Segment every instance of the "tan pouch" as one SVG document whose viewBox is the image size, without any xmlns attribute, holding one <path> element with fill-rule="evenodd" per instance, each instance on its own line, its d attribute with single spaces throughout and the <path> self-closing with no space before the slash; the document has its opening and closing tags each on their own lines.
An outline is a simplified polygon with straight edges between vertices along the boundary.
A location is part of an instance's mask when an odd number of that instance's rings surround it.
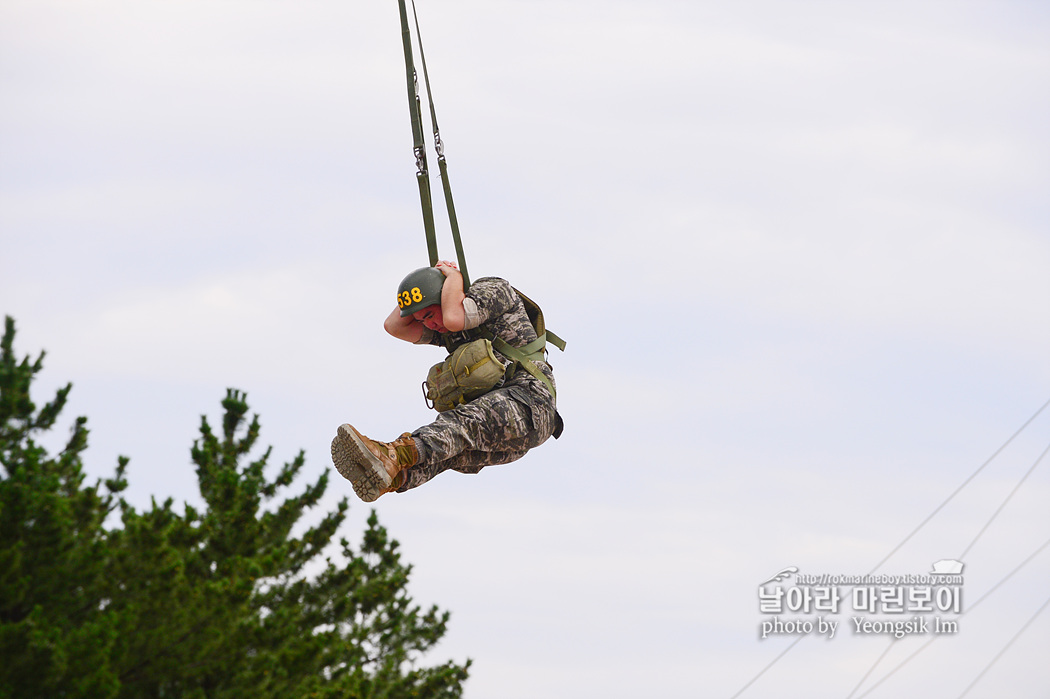
<svg viewBox="0 0 1050 699">
<path fill-rule="evenodd" d="M 452 409 L 458 405 L 468 402 L 490 391 L 503 377 L 506 367 L 494 354 L 491 341 L 482 338 L 460 346 L 442 362 L 431 367 L 426 381 L 423 386 L 428 405 L 440 412 Z"/>
</svg>

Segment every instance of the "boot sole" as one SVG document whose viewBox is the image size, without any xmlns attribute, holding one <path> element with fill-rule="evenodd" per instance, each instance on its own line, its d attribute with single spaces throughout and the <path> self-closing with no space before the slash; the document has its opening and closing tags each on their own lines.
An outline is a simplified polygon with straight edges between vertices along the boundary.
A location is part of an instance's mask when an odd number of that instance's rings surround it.
<svg viewBox="0 0 1050 699">
<path fill-rule="evenodd" d="M 350 424 L 343 424 L 338 429 L 336 437 L 332 440 L 331 449 L 333 464 L 340 475 L 350 481 L 358 497 L 365 502 L 373 502 L 390 487 L 391 479 L 381 461 L 370 452 L 365 444 L 361 435 Z"/>
</svg>

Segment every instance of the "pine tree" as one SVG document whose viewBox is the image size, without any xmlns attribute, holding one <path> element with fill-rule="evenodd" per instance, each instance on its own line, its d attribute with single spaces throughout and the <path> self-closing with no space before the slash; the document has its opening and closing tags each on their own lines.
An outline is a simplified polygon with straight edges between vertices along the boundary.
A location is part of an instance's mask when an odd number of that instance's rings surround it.
<svg viewBox="0 0 1050 699">
<path fill-rule="evenodd" d="M 297 697 L 459 697 L 471 662 L 422 666 L 423 656 L 445 635 L 448 613 L 416 606 L 406 591 L 411 567 L 401 562 L 397 544 L 371 513 L 358 551 L 340 538 L 338 557 L 326 556 L 349 508 L 345 499 L 296 537 L 292 531 L 320 501 L 328 482 L 327 472 L 295 495 L 284 495 L 306 464 L 303 452 L 270 475 L 270 447 L 254 458 L 260 430 L 258 415 L 250 419 L 244 393 L 228 390 L 219 434 L 204 417 L 192 453 L 204 506 L 176 508 L 171 498 L 140 512 L 118 496 L 126 488 L 126 459 L 119 459 L 113 479 L 85 486 L 80 456 L 87 445 L 85 419 L 77 418 L 68 444 L 55 458 L 49 457 L 35 436 L 52 429 L 65 403 L 69 384 L 38 411 L 28 390 L 44 359 L 16 361 L 12 348 L 15 324 L 8 317 L 0 357 L 0 649 L 0 697 L 56 696 L 128 699 L 163 697 L 250 699 Z"/>
</svg>

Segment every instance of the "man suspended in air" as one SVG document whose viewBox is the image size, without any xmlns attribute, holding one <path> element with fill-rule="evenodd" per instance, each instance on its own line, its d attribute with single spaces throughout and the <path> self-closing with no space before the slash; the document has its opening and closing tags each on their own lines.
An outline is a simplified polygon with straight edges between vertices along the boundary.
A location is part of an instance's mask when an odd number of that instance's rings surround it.
<svg viewBox="0 0 1050 699">
<path fill-rule="evenodd" d="M 330 448 L 337 471 L 351 482 L 359 498 L 369 503 L 387 492 L 402 492 L 423 484 L 446 469 L 475 474 L 486 466 L 513 462 L 552 436 L 561 436 L 562 420 L 556 409 L 554 376 L 543 351 L 545 338 L 563 349 L 565 343 L 544 328 L 540 309 L 503 279 L 492 277 L 478 279 L 464 292 L 463 277 L 453 263 L 445 262 L 416 270 L 404 278 L 398 290 L 398 304 L 383 324 L 389 335 L 413 343 L 445 346 L 450 357 L 431 369 L 427 382 L 427 395 L 439 412 L 436 420 L 388 443 L 369 439 L 348 423 L 340 426 Z"/>
</svg>

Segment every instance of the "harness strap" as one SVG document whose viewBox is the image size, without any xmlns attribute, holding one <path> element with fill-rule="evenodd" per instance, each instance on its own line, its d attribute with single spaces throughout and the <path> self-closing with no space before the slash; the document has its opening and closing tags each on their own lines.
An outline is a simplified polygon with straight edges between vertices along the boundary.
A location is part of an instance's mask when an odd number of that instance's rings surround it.
<svg viewBox="0 0 1050 699">
<path fill-rule="evenodd" d="M 419 185 L 430 266 L 436 265 L 439 259 L 436 240 L 432 198 L 426 162 L 426 155 L 422 129 L 421 104 L 412 54 L 411 37 L 405 0 L 399 0 L 399 6 L 408 85 L 410 110 L 413 128 L 414 150 L 418 169 L 417 178 Z M 469 288 L 469 277 L 444 154 L 444 147 L 440 135 L 425 59 L 415 4 L 412 0 L 412 10 L 433 131 L 435 151 L 438 157 L 439 172 L 460 272 L 463 278 L 464 292 Z"/>
<path fill-rule="evenodd" d="M 552 331 L 546 330 L 545 332 L 546 340 L 562 351 L 565 351 L 566 342 Z"/>
<path fill-rule="evenodd" d="M 398 0 L 406 68 L 406 78 L 413 134 L 413 149 L 417 165 L 417 180 L 419 187 L 430 265 L 437 265 L 438 258 L 432 198 L 423 132 L 420 97 L 417 76 L 414 66 L 411 33 L 405 0 Z M 443 143 L 441 139 L 424 53 L 415 2 L 412 0 L 412 10 L 433 131 L 435 151 L 438 157 L 439 172 L 465 293 L 469 287 L 469 277 L 448 175 Z M 516 348 L 490 333 L 483 333 L 501 353 L 512 359 L 514 364 L 519 364 L 545 385 L 553 396 L 557 394 L 552 383 L 534 363 L 545 360 L 545 348 L 548 341 L 564 352 L 566 342 L 554 333 L 540 326 L 537 339 L 521 348 Z"/>
<path fill-rule="evenodd" d="M 541 358 L 534 360 L 529 358 L 537 353 L 528 355 L 520 348 L 514 347 L 501 338 L 484 329 L 480 334 L 490 340 L 494 348 L 501 353 L 513 360 L 507 371 L 508 376 L 514 372 L 515 367 L 519 365 L 535 378 L 543 383 L 552 396 L 556 398 L 556 391 L 550 379 L 540 370 L 534 361 L 543 361 L 542 350 L 538 353 Z M 529 343 L 526 347 L 531 347 L 535 343 Z"/>
<path fill-rule="evenodd" d="M 421 106 L 418 88 L 418 81 L 412 57 L 412 42 L 404 0 L 399 0 L 399 7 L 406 68 L 406 80 L 413 137 L 413 151 L 416 161 L 417 171 L 416 176 L 419 193 L 429 256 L 431 267 L 437 263 L 438 258 L 432 200 L 421 114 Z"/>
<path fill-rule="evenodd" d="M 546 341 L 546 332 L 535 340 L 519 348 L 516 348 L 519 352 L 527 357 L 532 361 L 545 361 L 543 353 Z"/>
</svg>

